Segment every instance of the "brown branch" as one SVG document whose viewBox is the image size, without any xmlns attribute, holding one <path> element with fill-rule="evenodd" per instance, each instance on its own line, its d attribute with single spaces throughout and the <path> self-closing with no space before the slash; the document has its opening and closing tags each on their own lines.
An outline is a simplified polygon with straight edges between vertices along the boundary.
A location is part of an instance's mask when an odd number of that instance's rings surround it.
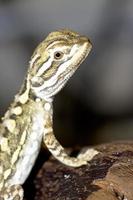
<svg viewBox="0 0 133 200">
<path fill-rule="evenodd" d="M 38 174 L 35 180 L 35 184 L 36 190 L 35 200 L 133 200 L 133 143 L 128 142 L 122 143 L 113 143 L 101 145 L 95 147 L 96 150 L 100 151 L 100 153 L 94 157 L 88 165 L 78 168 L 74 168 L 65 166 L 52 158 L 44 164 L 42 168 Z"/>
</svg>

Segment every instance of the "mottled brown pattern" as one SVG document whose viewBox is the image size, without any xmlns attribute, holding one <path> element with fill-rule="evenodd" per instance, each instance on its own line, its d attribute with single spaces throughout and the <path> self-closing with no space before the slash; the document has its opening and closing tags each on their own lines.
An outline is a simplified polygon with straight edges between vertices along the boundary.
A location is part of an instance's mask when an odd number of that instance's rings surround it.
<svg viewBox="0 0 133 200">
<path fill-rule="evenodd" d="M 117 143 L 112 143 L 95 146 L 95 147 L 100 153 L 93 158 L 88 165 L 78 168 L 74 168 L 68 167 L 63 165 L 53 158 L 44 164 L 42 168 L 36 177 L 35 182 L 36 191 L 35 200 L 39 199 L 40 200 L 75 200 L 132 200 L 133 198 L 133 142 L 115 142 Z"/>
</svg>

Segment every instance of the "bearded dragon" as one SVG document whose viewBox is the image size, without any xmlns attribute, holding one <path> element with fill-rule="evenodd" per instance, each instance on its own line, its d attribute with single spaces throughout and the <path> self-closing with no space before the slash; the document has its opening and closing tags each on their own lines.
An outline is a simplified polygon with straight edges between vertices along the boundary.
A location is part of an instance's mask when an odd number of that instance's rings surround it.
<svg viewBox="0 0 133 200">
<path fill-rule="evenodd" d="M 49 34 L 45 40 L 41 42 L 34 52 L 30 60 L 27 74 L 23 84 L 19 92 L 15 97 L 13 102 L 5 114 L 1 121 L 0 128 L 0 200 L 23 200 L 23 190 L 21 185 L 24 183 L 30 172 L 34 164 L 39 152 L 42 141 L 54 157 L 67 166 L 78 167 L 87 164 L 87 162 L 81 154 L 79 157 L 70 157 L 65 151 L 54 135 L 52 118 L 53 114 L 53 107 L 52 105 L 54 96 L 61 90 L 90 52 L 92 46 L 88 38 L 70 30 L 59 30 Z M 90 160 L 98 152 L 89 150 Z"/>
</svg>

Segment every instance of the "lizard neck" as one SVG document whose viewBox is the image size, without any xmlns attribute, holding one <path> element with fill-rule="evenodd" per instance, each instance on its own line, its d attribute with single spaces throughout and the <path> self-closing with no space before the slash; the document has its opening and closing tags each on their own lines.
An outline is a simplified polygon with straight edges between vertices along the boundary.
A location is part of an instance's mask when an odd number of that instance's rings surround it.
<svg viewBox="0 0 133 200">
<path fill-rule="evenodd" d="M 42 101 L 43 103 L 47 102 L 52 103 L 53 101 L 53 97 L 47 97 L 43 96 L 43 98 L 36 96 L 35 93 L 32 92 L 31 85 L 31 81 L 30 83 L 31 78 L 29 74 L 28 74 L 24 81 L 22 86 L 18 94 L 16 95 L 15 100 L 17 102 L 21 102 L 19 103 L 23 104 L 27 103 L 29 100 L 38 101 Z"/>
<path fill-rule="evenodd" d="M 53 102 L 53 98 L 52 97 L 50 98 L 46 98 L 48 97 L 41 98 L 37 96 L 32 92 L 30 78 L 31 78 L 29 74 L 28 74 L 24 80 L 19 92 L 17 93 L 19 94 L 15 95 L 15 98 L 13 104 L 11 105 L 12 107 L 17 105 L 24 106 L 28 102 L 30 101 L 39 102 L 41 101 L 44 105 L 47 102 L 51 103 Z"/>
</svg>

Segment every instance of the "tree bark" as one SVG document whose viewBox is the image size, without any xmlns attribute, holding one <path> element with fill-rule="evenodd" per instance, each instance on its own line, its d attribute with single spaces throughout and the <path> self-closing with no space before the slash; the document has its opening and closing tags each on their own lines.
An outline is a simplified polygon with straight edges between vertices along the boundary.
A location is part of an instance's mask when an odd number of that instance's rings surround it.
<svg viewBox="0 0 133 200">
<path fill-rule="evenodd" d="M 68 167 L 62 164 L 53 158 L 49 159 L 42 167 L 35 179 L 35 187 L 36 189 L 35 200 L 133 200 L 133 142 L 120 142 L 100 145 L 93 147 L 99 152 L 88 164 L 88 165 L 77 168 Z"/>
</svg>

